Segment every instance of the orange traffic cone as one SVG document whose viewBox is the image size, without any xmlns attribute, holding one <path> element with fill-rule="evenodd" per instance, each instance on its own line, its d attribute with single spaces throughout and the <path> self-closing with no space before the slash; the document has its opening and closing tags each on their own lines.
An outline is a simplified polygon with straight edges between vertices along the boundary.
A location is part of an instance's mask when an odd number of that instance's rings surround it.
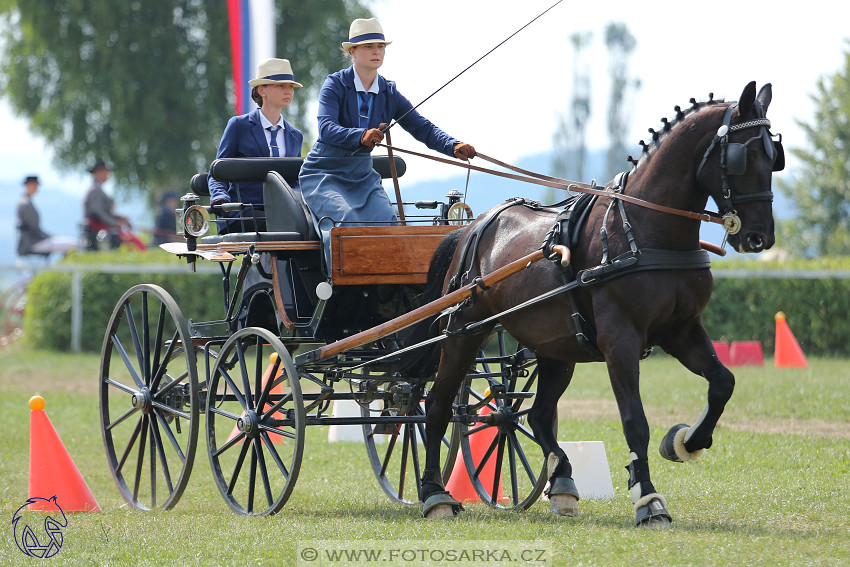
<svg viewBox="0 0 850 567">
<path fill-rule="evenodd" d="M 788 326 L 784 312 L 779 311 L 775 316 L 776 326 L 775 349 L 775 358 L 774 356 L 775 367 L 788 367 L 807 368 L 808 366 L 806 358 L 799 344 Z"/>
<path fill-rule="evenodd" d="M 30 399 L 31 417 L 29 478 L 28 498 L 33 500 L 28 506 L 28 510 L 58 512 L 57 504 L 65 512 L 100 511 L 101 509 L 62 442 L 44 410 L 45 402 L 41 396 L 34 396 Z"/>
<path fill-rule="evenodd" d="M 269 364 L 264 373 L 262 381 L 262 388 L 264 390 L 270 378 L 271 370 L 278 356 L 277 353 L 272 353 L 269 357 Z M 274 443 L 279 443 L 283 442 L 283 436 L 276 433 L 268 433 L 270 440 Z M 282 383 L 280 383 L 273 387 L 270 393 L 283 395 Z M 239 430 L 235 424 L 234 427 L 228 438 L 229 441 L 239 434 Z M 282 365 L 279 366 L 274 378 L 275 379 L 279 378 L 282 373 Z M 269 402 L 265 402 L 264 409 L 270 408 L 273 404 Z M 243 410 L 242 416 L 246 415 Z"/>
<path fill-rule="evenodd" d="M 467 472 L 462 451 L 458 453 L 450 478 L 445 487 L 452 497 L 461 502 L 480 502 L 481 500 L 477 493 Z M 490 427 L 476 432 L 469 436 L 470 451 L 475 468 L 480 463 L 487 450 L 497 435 L 496 427 Z M 488 491 L 492 489 L 495 472 L 495 454 L 492 455 L 479 476 L 482 486 Z M 498 494 L 497 500 L 504 501 L 502 481 L 499 477 Z M 486 404 L 479 412 L 480 416 L 488 415 L 492 410 Z"/>
</svg>

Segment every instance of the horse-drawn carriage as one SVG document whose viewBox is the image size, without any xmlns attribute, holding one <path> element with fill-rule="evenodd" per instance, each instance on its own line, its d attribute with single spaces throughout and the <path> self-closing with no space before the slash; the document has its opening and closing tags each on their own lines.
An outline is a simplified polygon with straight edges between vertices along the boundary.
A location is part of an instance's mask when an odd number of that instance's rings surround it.
<svg viewBox="0 0 850 567">
<path fill-rule="evenodd" d="M 256 213 L 238 221 L 244 230 L 203 237 L 210 223 L 208 208 L 197 204 L 206 187 L 206 173 L 194 176 L 178 217 L 187 242 L 163 244 L 164 248 L 193 262 L 203 258 L 220 266 L 224 296 L 222 318 L 210 321 L 188 320 L 166 290 L 150 285 L 134 286 L 121 298 L 110 319 L 102 353 L 101 380 L 102 429 L 111 471 L 123 497 L 138 509 L 174 507 L 189 480 L 199 434 L 206 440 L 215 479 L 227 504 L 240 514 L 270 514 L 279 511 L 289 496 L 299 474 L 307 425 L 360 425 L 372 468 L 381 487 L 394 502 L 417 503 L 424 430 L 424 399 L 433 376 L 403 373 L 395 360 L 374 361 L 397 350 L 407 340 L 403 332 L 368 331 L 419 307 L 432 253 L 445 235 L 470 221 L 467 207 L 456 190 L 448 193 L 446 202 L 428 201 L 409 204 L 434 214 L 406 217 L 405 226 L 334 227 L 330 275 L 323 270 L 322 246 L 307 208 L 286 180 L 297 176 L 301 158 L 235 158 L 214 161 L 210 174 L 228 182 L 263 180 L 266 230 L 255 232 Z M 457 418 L 459 425 L 453 435 L 443 439 L 447 478 L 459 450 L 469 454 L 468 432 L 479 409 L 494 398 L 480 394 L 487 390 L 504 392 L 500 399 L 525 401 L 534 395 L 525 384 L 534 382 L 533 356 L 497 333 L 490 349 L 478 359 Z M 527 478 L 525 470 L 520 475 L 509 506 L 529 505 L 543 490 L 539 466 Z M 366 331 L 372 337 L 332 355 L 318 354 L 318 349 Z M 334 401 L 354 401 L 359 405 L 361 417 L 333 416 Z M 525 439 L 515 444 L 523 462 L 534 458 Z M 375 167 L 383 177 L 389 176 L 389 159 L 376 156 Z M 518 407 L 513 426 L 525 430 Z M 395 157 L 397 174 L 404 174 L 405 162 Z"/>
<path fill-rule="evenodd" d="M 166 290 L 144 283 L 125 292 L 111 316 L 104 341 L 100 377 L 101 423 L 109 465 L 121 494 L 130 505 L 142 509 L 174 507 L 189 481 L 199 434 L 203 429 L 213 475 L 225 502 L 239 514 L 273 514 L 282 508 L 296 484 L 305 445 L 305 427 L 313 425 L 359 425 L 379 485 L 395 501 L 414 504 L 422 498 L 426 515 L 454 514 L 462 507 L 444 489 L 459 450 L 480 499 L 496 507 L 521 510 L 536 502 L 549 482 L 550 508 L 564 516 L 576 513 L 578 496 L 569 462 L 555 441 L 556 403 L 568 385 L 577 361 L 606 361 L 630 450 L 629 481 L 638 524 L 669 524 L 670 515 L 650 480 L 647 451 L 649 428 L 640 402 L 638 361 L 657 344 L 708 381 L 708 404 L 693 426 L 675 425 L 662 442 L 661 455 L 673 461 L 693 460 L 712 443 L 712 433 L 734 386 L 734 376 L 719 362 L 698 317 L 712 293 L 709 263 L 698 238 L 702 220 L 723 224 L 731 246 L 754 253 L 773 245 L 771 173 L 782 168 L 782 144 L 771 136 L 765 114 L 772 95 L 768 84 L 757 94 L 751 82 L 736 103 L 710 100 L 677 112 L 654 137 L 632 169 L 603 188 L 533 174 L 524 179 L 580 193 L 554 209 L 521 199 L 495 207 L 465 227 L 467 210 L 454 193 L 446 203 L 417 203 L 440 213 L 399 226 L 336 226 L 331 233 L 329 271 L 309 212 L 285 180 L 297 174 L 299 159 L 218 160 L 210 173 L 222 181 L 263 181 L 266 228 L 205 237 L 210 212 L 190 193 L 178 215 L 187 242 L 164 246 L 194 263 L 199 257 L 221 266 L 224 316 L 212 321 L 187 320 Z M 470 436 L 489 428 L 494 435 L 483 456 L 471 454 Z M 356 401 L 360 417 L 333 416 L 334 401 Z M 391 161 L 376 157 L 375 168 L 386 178 Z M 719 214 L 703 211 L 709 196 L 718 204 Z M 190 185 L 201 195 L 206 180 L 197 176 Z M 403 161 L 391 162 L 403 173 Z"/>
</svg>

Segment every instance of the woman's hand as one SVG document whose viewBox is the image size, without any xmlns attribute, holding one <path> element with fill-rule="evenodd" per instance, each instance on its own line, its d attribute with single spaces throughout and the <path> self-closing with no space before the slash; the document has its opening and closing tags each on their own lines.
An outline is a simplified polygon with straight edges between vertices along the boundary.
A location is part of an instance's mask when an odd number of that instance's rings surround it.
<svg viewBox="0 0 850 567">
<path fill-rule="evenodd" d="M 453 150 L 454 155 L 459 159 L 466 160 L 472 159 L 477 155 L 475 149 L 472 145 L 465 143 L 460 142 L 454 145 Z"/>
<path fill-rule="evenodd" d="M 360 141 L 361 145 L 369 147 L 375 147 L 375 145 L 383 140 L 384 136 L 383 132 L 380 129 L 374 128 L 365 131 L 361 137 Z"/>
</svg>

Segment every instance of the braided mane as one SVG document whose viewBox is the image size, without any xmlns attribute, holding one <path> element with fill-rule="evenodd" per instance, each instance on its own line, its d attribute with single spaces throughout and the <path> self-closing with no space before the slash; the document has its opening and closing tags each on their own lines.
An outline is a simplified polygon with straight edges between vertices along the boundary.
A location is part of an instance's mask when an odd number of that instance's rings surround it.
<svg viewBox="0 0 850 567">
<path fill-rule="evenodd" d="M 715 100 L 713 93 L 709 93 L 709 99 L 706 101 L 697 102 L 695 98 L 690 99 L 691 106 L 684 110 L 677 104 L 674 108 L 675 114 L 671 120 L 665 117 L 661 118 L 662 127 L 659 132 L 652 128 L 647 129 L 651 137 L 649 144 L 641 139 L 639 143 L 642 149 L 641 154 L 637 160 L 630 155 L 626 158 L 633 166 L 632 172 L 644 163 L 648 161 L 653 151 L 658 148 L 669 135 L 672 130 L 684 121 L 688 117 L 707 107 L 716 105 L 726 102 L 723 98 Z"/>
</svg>

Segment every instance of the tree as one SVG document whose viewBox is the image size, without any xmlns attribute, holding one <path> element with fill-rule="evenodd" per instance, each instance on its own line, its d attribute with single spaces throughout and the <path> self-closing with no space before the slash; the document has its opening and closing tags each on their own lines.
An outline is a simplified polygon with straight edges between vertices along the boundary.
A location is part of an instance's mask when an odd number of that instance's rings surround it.
<svg viewBox="0 0 850 567">
<path fill-rule="evenodd" d="M 62 169 L 82 169 L 99 157 L 112 163 L 117 186 L 126 191 L 139 190 L 153 198 L 154 189 L 184 187 L 193 173 L 206 170 L 215 153 L 226 122 L 233 112 L 231 69 L 226 3 L 219 0 L 114 1 L 110 0 L 9 0 L 0 3 L 3 36 L 0 90 L 15 111 L 29 120 L 32 132 L 44 137 L 56 156 L 56 165 Z M 297 77 L 304 85 L 289 116 L 301 129 L 312 130 L 314 121 L 305 119 L 308 102 L 315 98 L 326 74 L 341 68 L 338 46 L 352 18 L 368 15 L 360 0 L 326 0 L 308 3 L 297 0 L 277 0 L 278 24 L 286 32 L 277 34 L 278 53 L 291 59 Z"/>
<path fill-rule="evenodd" d="M 607 178 L 622 170 L 626 155 L 625 137 L 627 133 L 627 121 L 625 105 L 627 92 L 631 88 L 637 89 L 641 85 L 639 80 L 632 81 L 628 75 L 628 60 L 636 45 L 636 41 L 627 28 L 625 24 L 612 22 L 607 25 L 605 31 L 605 43 L 609 52 L 609 73 L 611 82 L 609 102 L 607 113 L 607 130 L 609 137 L 609 146 L 606 158 L 606 170 Z"/>
<path fill-rule="evenodd" d="M 814 118 L 809 122 L 797 121 L 808 141 L 808 149 L 793 149 L 792 153 L 800 160 L 801 164 L 794 178 L 777 180 L 777 187 L 794 202 L 796 214 L 794 218 L 777 224 L 778 241 L 791 244 L 788 251 L 793 254 L 807 256 L 850 256 L 850 50 L 844 56 L 844 67 L 834 75 L 817 80 L 815 95 L 810 96 L 816 107 Z"/>
<path fill-rule="evenodd" d="M 570 39 L 574 51 L 573 60 L 573 90 L 569 107 L 569 117 L 560 116 L 554 140 L 556 154 L 554 166 L 555 174 L 572 179 L 583 180 L 587 150 L 586 143 L 586 130 L 591 111 L 591 88 L 590 71 L 585 51 L 592 38 L 592 32 L 571 34 Z"/>
</svg>

